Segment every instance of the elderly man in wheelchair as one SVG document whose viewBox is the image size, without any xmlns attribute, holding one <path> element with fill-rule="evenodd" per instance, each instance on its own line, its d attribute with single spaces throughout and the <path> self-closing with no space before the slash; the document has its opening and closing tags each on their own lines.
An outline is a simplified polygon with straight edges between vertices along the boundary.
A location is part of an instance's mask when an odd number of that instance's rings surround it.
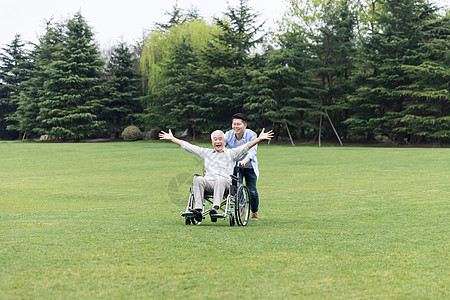
<svg viewBox="0 0 450 300">
<path fill-rule="evenodd" d="M 203 159 L 204 161 L 204 176 L 197 175 L 193 178 L 193 185 L 186 212 L 182 212 L 182 216 L 186 217 L 186 224 L 192 223 L 197 225 L 201 223 L 205 215 L 210 214 L 213 223 L 219 218 L 223 218 L 230 217 L 230 225 L 234 225 L 235 220 L 240 225 L 246 225 L 248 221 L 248 203 L 248 191 L 245 186 L 241 185 L 236 173 L 237 169 L 233 171 L 235 162 L 254 146 L 262 140 L 270 140 L 273 136 L 272 130 L 267 132 L 262 130 L 258 138 L 236 148 L 230 149 L 225 148 L 226 141 L 224 133 L 218 129 L 211 134 L 211 140 L 213 149 L 199 147 L 174 137 L 170 129 L 169 132 L 160 131 L 159 138 L 162 140 L 168 140 L 178 145 L 183 149 Z M 213 205 L 210 209 L 205 210 L 205 202 Z"/>
</svg>

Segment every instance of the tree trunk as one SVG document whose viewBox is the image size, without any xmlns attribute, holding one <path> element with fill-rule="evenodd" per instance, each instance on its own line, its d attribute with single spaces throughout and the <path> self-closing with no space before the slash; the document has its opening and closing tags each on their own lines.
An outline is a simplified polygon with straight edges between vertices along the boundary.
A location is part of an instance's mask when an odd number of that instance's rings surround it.
<svg viewBox="0 0 450 300">
<path fill-rule="evenodd" d="M 319 128 L 318 135 L 318 139 L 319 147 L 321 147 L 321 138 L 322 122 L 323 116 L 321 113 L 320 117 Z"/>
<path fill-rule="evenodd" d="M 290 139 L 292 146 L 296 146 L 295 145 L 292 138 L 289 128 L 287 122 L 285 122 L 285 125 Z"/>
<path fill-rule="evenodd" d="M 341 146 L 343 146 L 343 144 L 338 134 L 330 117 L 329 116 L 328 112 L 327 111 L 326 109 L 325 111 L 326 115 L 329 121 L 336 136 Z"/>
</svg>

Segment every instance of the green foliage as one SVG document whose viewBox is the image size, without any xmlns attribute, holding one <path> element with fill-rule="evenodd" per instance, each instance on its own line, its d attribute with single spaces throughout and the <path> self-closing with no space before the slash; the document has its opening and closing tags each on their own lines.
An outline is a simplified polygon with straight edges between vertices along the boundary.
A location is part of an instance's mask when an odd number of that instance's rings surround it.
<svg viewBox="0 0 450 300">
<path fill-rule="evenodd" d="M 433 20 L 423 27 L 424 39 L 419 47 L 419 51 L 422 57 L 422 62 L 418 65 L 403 65 L 402 69 L 406 76 L 410 76 L 412 83 L 404 87 L 398 92 L 410 99 L 405 104 L 405 108 L 399 116 L 399 122 L 406 125 L 405 131 L 411 134 L 413 139 L 420 142 L 425 138 L 431 138 L 441 141 L 450 137 L 450 96 L 449 92 L 450 84 L 450 68 L 446 67 L 450 65 L 450 18 L 446 18 Z"/>
<path fill-rule="evenodd" d="M 21 133 L 32 139 L 46 133 L 60 139 L 80 139 L 90 137 L 118 136 L 127 124 L 136 124 L 147 130 L 157 128 L 187 129 L 192 136 L 219 128 L 227 129 L 233 112 L 242 111 L 250 116 L 249 126 L 255 129 L 273 126 L 278 135 L 286 135 L 288 126 L 294 138 L 310 138 L 320 132 L 326 137 L 335 136 L 329 117 L 343 139 L 390 139 L 402 143 L 406 141 L 414 143 L 429 142 L 445 143 L 450 141 L 449 100 L 450 30 L 449 17 L 425 0 L 378 1 L 372 0 L 290 0 L 284 18 L 268 43 L 258 20 L 259 13 L 252 10 L 248 0 L 240 0 L 235 7 L 229 5 L 222 18 L 214 18 L 214 25 L 203 22 L 196 9 L 184 10 L 175 5 L 166 23 L 157 23 L 143 43 L 140 60 L 141 76 L 132 69 L 137 66 L 134 53 L 123 43 L 114 48 L 105 62 L 101 59 L 90 28 L 79 12 L 66 22 L 58 23 L 47 22 L 46 32 L 29 54 L 19 38 L 0 52 L 0 138 L 17 138 Z"/>
<path fill-rule="evenodd" d="M 125 128 L 122 133 L 122 136 L 125 141 L 133 141 L 138 140 L 142 138 L 142 134 L 141 130 L 137 127 L 133 125 L 132 125 Z"/>
<path fill-rule="evenodd" d="M 99 133 L 104 122 L 97 118 L 104 107 L 102 100 L 103 87 L 101 81 L 103 61 L 101 59 L 97 46 L 93 41 L 93 33 L 81 14 L 77 13 L 64 24 L 47 24 L 47 31 L 33 52 L 35 69 L 32 80 L 25 86 L 25 90 L 21 97 L 18 112 L 18 118 L 20 122 L 20 129 L 28 132 L 32 135 L 48 134 L 58 139 L 74 139 L 79 140 Z"/>
<path fill-rule="evenodd" d="M 173 7 L 171 12 L 165 11 L 165 15 L 169 17 L 168 23 L 155 23 L 155 29 L 158 31 L 166 31 L 177 25 L 184 24 L 188 23 L 195 20 L 200 20 L 202 19 L 199 14 L 198 9 L 192 8 L 186 11 L 178 6 L 177 1 Z"/>
<path fill-rule="evenodd" d="M 277 138 L 280 133 L 280 129 L 288 126 L 296 132 L 301 132 L 316 127 L 315 123 L 320 112 L 320 103 L 317 98 L 321 91 L 319 85 L 314 82 L 313 75 L 310 71 L 313 62 L 310 58 L 310 49 L 302 36 L 285 33 L 280 39 L 281 49 L 270 49 L 260 58 L 260 62 L 250 74 L 251 80 L 248 86 L 250 95 L 245 103 L 244 108 L 249 114 L 250 119 L 261 127 L 265 124 L 273 124 Z"/>
<path fill-rule="evenodd" d="M 163 31 L 157 30 L 153 30 L 145 40 L 140 61 L 141 68 L 144 80 L 149 93 L 152 93 L 155 85 L 163 83 L 165 79 L 163 75 L 164 71 L 163 68 L 170 58 L 174 50 L 181 42 L 186 41 L 197 51 L 203 48 L 212 38 L 211 33 L 217 32 L 217 27 L 208 25 L 206 22 L 199 20 L 194 20 L 188 23 L 185 23 L 170 27 L 168 30 Z"/>
<path fill-rule="evenodd" d="M 100 131 L 104 122 L 98 120 L 98 115 L 103 108 L 102 97 L 101 69 L 103 65 L 97 45 L 93 41 L 93 33 L 81 14 L 77 13 L 67 22 L 65 31 L 62 38 L 61 50 L 55 53 L 56 61 L 49 65 L 45 71 L 48 78 L 45 83 L 47 95 L 46 100 L 40 103 L 40 115 L 43 124 L 48 134 L 60 139 L 81 139 L 92 136 L 96 131 Z"/>
<path fill-rule="evenodd" d="M 101 118 L 106 124 L 105 128 L 107 132 L 114 133 L 117 138 L 121 131 L 127 124 L 134 123 L 135 115 L 142 112 L 140 101 L 139 81 L 140 81 L 139 75 L 133 68 L 134 63 L 133 58 L 133 54 L 125 43 L 119 43 L 112 51 L 106 71 L 107 78 L 106 85 L 107 90 L 105 94 L 106 98 L 103 100 L 104 108 L 101 113 Z"/>
<path fill-rule="evenodd" d="M 196 54 L 188 41 L 182 41 L 175 49 L 170 59 L 166 64 L 164 70 L 165 83 L 158 86 L 156 90 L 158 95 L 160 95 L 163 102 L 163 111 L 167 119 L 168 123 L 159 125 L 165 125 L 169 128 L 187 128 L 194 138 L 196 133 L 206 129 L 206 123 L 202 117 L 207 109 L 208 104 L 204 102 L 204 97 L 202 97 L 204 84 L 199 73 L 200 63 Z"/>
<path fill-rule="evenodd" d="M 202 57 L 205 64 L 202 69 L 206 87 L 205 99 L 211 114 L 205 115 L 206 120 L 210 123 L 210 132 L 214 127 L 225 128 L 229 126 L 231 116 L 235 112 L 243 110 L 243 105 L 251 95 L 249 95 L 248 84 L 250 79 L 249 75 L 257 61 L 251 52 L 262 42 L 264 36 L 260 36 L 260 31 L 263 24 L 258 24 L 258 13 L 253 11 L 249 6 L 247 1 L 239 1 L 238 5 L 234 7 L 229 6 L 224 19 L 215 19 L 216 25 L 221 29 L 202 52 Z"/>
<path fill-rule="evenodd" d="M 356 83 L 359 87 L 356 93 L 349 98 L 353 109 L 352 116 L 346 122 L 355 133 L 364 133 L 369 139 L 379 134 L 389 136 L 400 143 L 404 142 L 405 137 L 412 136 L 416 140 L 420 135 L 439 140 L 448 136 L 448 126 L 446 119 L 448 112 L 444 107 L 448 106 L 448 98 L 430 97 L 434 89 L 435 94 L 448 93 L 448 77 L 443 73 L 436 76 L 422 71 L 427 69 L 430 63 L 438 69 L 449 63 L 441 59 L 432 61 L 426 57 L 426 53 L 435 49 L 429 41 L 435 40 L 430 30 L 426 30 L 428 24 L 432 24 L 438 17 L 433 7 L 426 2 L 405 0 L 397 3 L 387 1 L 382 4 L 378 17 L 377 30 L 370 35 L 369 39 L 364 45 L 367 56 L 365 60 L 365 72 L 356 77 Z M 449 31 L 440 25 L 441 30 L 438 38 L 444 42 L 436 51 L 440 48 L 441 53 L 449 53 L 448 41 Z M 417 95 L 417 89 L 420 85 L 421 96 Z M 430 122 L 430 118 L 440 118 L 440 122 L 436 120 Z M 434 77 L 433 84 L 428 80 Z M 424 123 L 420 124 L 420 118 Z M 424 106 L 429 107 L 424 110 Z"/>
<path fill-rule="evenodd" d="M 239 4 L 235 7 L 228 6 L 228 10 L 225 13 L 225 19 L 215 19 L 216 25 L 221 29 L 215 37 L 217 38 L 213 41 L 214 47 L 218 47 L 210 56 L 215 56 L 215 52 L 220 49 L 226 49 L 226 59 L 218 63 L 218 65 L 226 67 L 242 67 L 246 65 L 250 53 L 256 46 L 262 42 L 264 36 L 258 36 L 262 30 L 261 30 L 264 23 L 258 24 L 259 13 L 253 11 L 251 7 L 248 4 L 248 0 L 239 0 Z"/>
<path fill-rule="evenodd" d="M 5 53 L 0 53 L 0 139 L 4 138 L 8 139 L 17 138 L 19 137 L 19 122 L 17 118 L 17 110 L 19 106 L 19 101 L 21 93 L 24 91 L 24 87 L 26 83 L 30 78 L 33 71 L 33 67 L 29 51 L 25 48 L 25 44 L 22 40 L 20 35 L 16 35 L 11 44 L 2 49 Z"/>
<path fill-rule="evenodd" d="M 330 113 L 333 120 L 337 125 L 338 132 L 342 135 L 345 135 L 346 127 L 341 125 L 347 115 L 345 113 L 348 108 L 346 96 L 353 92 L 352 83 L 350 79 L 356 70 L 354 57 L 356 53 L 355 31 L 356 19 L 355 12 L 351 9 L 349 0 L 342 0 L 335 2 L 328 1 L 323 7 L 321 12 L 323 25 L 319 27 L 316 35 L 311 36 L 311 40 L 315 41 L 312 52 L 312 56 L 317 57 L 316 65 L 313 71 L 317 76 L 320 81 L 323 92 L 319 96 L 322 108 L 321 109 Z M 327 128 L 326 133 L 330 136 L 331 129 L 330 124 L 326 122 Z"/>
</svg>

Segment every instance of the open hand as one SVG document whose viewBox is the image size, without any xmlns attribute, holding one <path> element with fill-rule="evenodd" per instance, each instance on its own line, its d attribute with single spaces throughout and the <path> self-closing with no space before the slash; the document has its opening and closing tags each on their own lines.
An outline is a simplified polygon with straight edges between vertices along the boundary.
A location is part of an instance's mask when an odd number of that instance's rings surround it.
<svg viewBox="0 0 450 300">
<path fill-rule="evenodd" d="M 271 139 L 273 136 L 274 135 L 273 130 L 271 130 L 267 132 L 265 132 L 265 128 L 263 128 L 259 136 L 259 139 L 262 140 L 271 140 Z"/>
<path fill-rule="evenodd" d="M 168 140 L 172 141 L 174 138 L 174 137 L 170 129 L 169 128 L 169 132 L 168 133 L 164 131 L 161 131 L 159 134 L 160 141 L 161 140 Z"/>
</svg>

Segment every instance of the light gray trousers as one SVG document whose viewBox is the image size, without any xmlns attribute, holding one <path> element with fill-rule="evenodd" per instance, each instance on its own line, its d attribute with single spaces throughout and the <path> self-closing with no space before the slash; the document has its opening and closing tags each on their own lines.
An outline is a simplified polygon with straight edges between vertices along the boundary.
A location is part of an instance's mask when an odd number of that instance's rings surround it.
<svg viewBox="0 0 450 300">
<path fill-rule="evenodd" d="M 225 178 L 219 178 L 212 180 L 208 180 L 201 176 L 195 176 L 193 180 L 193 190 L 195 201 L 195 209 L 199 209 L 203 210 L 203 206 L 204 192 L 207 191 L 213 191 L 213 206 L 220 206 L 222 200 L 225 192 L 228 189 L 229 183 Z"/>
</svg>

